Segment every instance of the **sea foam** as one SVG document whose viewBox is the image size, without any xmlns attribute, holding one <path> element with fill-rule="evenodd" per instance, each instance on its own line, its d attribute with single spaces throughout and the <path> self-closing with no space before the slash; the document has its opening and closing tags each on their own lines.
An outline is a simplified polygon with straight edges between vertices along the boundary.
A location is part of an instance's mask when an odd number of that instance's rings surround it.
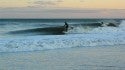
<svg viewBox="0 0 125 70">
<path fill-rule="evenodd" d="M 73 34 L 69 33 L 71 34 L 61 35 L 49 35 L 33 36 L 24 37 L 14 38 L 0 38 L 0 52 L 9 52 L 26 51 L 33 51 L 55 49 L 64 48 L 81 47 L 92 47 L 109 45 L 124 45 L 125 43 L 125 21 L 122 21 L 122 22 L 119 27 L 101 27 L 95 28 L 92 30 L 88 32 L 84 33 L 85 32 L 78 34 Z"/>
</svg>

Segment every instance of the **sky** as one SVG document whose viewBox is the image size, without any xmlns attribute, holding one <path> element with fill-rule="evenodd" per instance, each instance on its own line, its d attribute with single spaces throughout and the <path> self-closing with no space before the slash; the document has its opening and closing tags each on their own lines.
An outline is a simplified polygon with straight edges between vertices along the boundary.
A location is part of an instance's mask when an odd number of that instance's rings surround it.
<svg viewBox="0 0 125 70">
<path fill-rule="evenodd" d="M 0 0 L 0 18 L 125 18 L 125 0 Z"/>
</svg>

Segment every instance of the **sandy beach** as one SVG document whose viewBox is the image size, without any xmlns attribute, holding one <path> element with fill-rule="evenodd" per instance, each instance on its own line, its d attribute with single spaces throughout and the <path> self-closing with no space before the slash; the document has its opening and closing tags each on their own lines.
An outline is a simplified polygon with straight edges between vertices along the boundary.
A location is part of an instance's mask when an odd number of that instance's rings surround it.
<svg viewBox="0 0 125 70">
<path fill-rule="evenodd" d="M 120 46 L 116 46 L 98 47 L 81 47 L 77 48 L 63 49 L 41 51 L 29 52 L 25 52 L 7 53 L 0 53 L 0 70 L 125 70 L 125 52 L 124 48 L 125 49 L 124 45 Z"/>
</svg>

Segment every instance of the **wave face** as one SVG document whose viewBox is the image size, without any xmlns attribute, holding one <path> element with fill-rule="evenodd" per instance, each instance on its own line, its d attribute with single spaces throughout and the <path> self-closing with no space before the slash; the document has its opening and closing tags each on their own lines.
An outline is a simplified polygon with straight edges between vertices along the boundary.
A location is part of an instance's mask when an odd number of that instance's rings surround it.
<svg viewBox="0 0 125 70">
<path fill-rule="evenodd" d="M 29 36 L 44 35 L 57 35 L 64 34 L 61 32 L 65 29 L 59 28 L 63 26 L 64 26 L 64 21 L 67 21 L 70 27 L 72 27 L 74 28 L 72 29 L 69 28 L 68 32 L 66 33 L 82 33 L 84 32 L 93 30 L 93 28 L 97 28 L 97 27 L 101 26 L 100 23 L 100 22 L 104 21 L 105 22 L 110 22 L 108 21 L 115 23 L 113 22 L 117 22 L 121 20 L 118 20 L 114 19 L 116 20 L 110 19 L 111 20 L 95 19 L 67 19 L 69 20 L 61 19 L 4 19 L 2 20 L 1 18 L 0 23 L 0 37 L 8 37 L 23 36 Z"/>
<path fill-rule="evenodd" d="M 125 20 L 124 20 L 120 23 L 119 27 L 106 27 L 90 26 L 85 26 L 80 24 L 79 26 L 79 24 L 75 25 L 77 24 L 72 24 L 72 25 L 74 28 L 70 30 L 63 35 L 42 35 L 26 36 L 9 37 L 1 37 L 0 40 L 0 52 L 10 52 L 27 51 L 31 51 L 46 50 L 53 49 L 64 48 L 81 47 L 94 47 L 98 46 L 115 45 L 124 45 L 125 43 Z"/>
</svg>

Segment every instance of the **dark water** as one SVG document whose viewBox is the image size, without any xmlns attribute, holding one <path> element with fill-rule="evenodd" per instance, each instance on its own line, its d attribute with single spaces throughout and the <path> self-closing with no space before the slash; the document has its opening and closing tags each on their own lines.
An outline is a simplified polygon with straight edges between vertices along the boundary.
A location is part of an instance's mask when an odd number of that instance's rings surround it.
<svg viewBox="0 0 125 70">
<path fill-rule="evenodd" d="M 103 22 L 107 21 L 106 22 L 108 21 L 115 22 L 113 21 L 118 22 L 123 19 L 0 19 L 0 37 L 17 36 L 27 36 L 31 35 L 29 36 L 38 35 L 54 35 L 58 34 L 56 35 L 64 34 L 63 31 L 62 26 L 64 26 L 64 22 L 67 21 L 67 23 L 71 26 L 75 27 L 80 25 L 81 26 L 86 26 L 86 24 L 90 26 L 92 26 L 96 27 L 101 25 L 99 23 L 103 21 Z"/>
</svg>

